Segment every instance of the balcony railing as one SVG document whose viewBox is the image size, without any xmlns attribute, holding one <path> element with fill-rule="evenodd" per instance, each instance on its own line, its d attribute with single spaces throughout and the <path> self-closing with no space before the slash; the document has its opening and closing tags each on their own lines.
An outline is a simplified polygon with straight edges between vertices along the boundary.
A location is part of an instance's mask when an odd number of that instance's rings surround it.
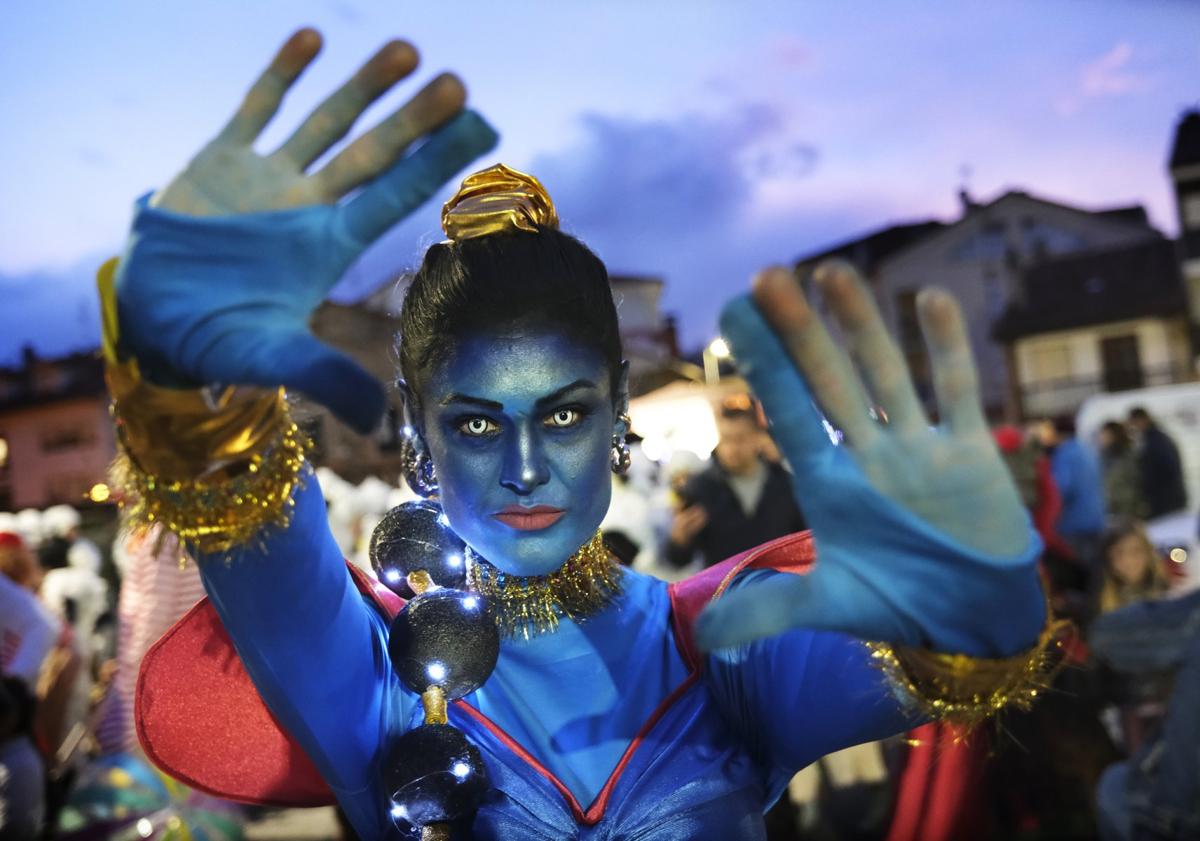
<svg viewBox="0 0 1200 841">
<path fill-rule="evenodd" d="M 1046 380 L 1021 386 L 1021 405 L 1023 417 L 1030 418 L 1073 414 L 1086 399 L 1096 394 L 1188 382 L 1193 378 L 1187 367 L 1182 364 L 1141 369 L 1139 378 L 1137 371 L 1126 372 L 1125 376 L 1105 378 L 1101 376 L 1081 378 L 1077 377 Z"/>
</svg>

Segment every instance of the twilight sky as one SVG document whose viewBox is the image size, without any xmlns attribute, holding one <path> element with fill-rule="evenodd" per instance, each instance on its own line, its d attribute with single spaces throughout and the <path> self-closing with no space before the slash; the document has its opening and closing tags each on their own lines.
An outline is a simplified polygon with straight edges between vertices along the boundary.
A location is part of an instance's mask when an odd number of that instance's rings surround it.
<svg viewBox="0 0 1200 841">
<path fill-rule="evenodd" d="M 99 261 L 119 249 L 134 197 L 165 182 L 224 121 L 247 86 L 292 28 L 309 23 L 323 30 L 327 45 L 263 138 L 264 150 L 282 141 L 303 115 L 385 40 L 396 35 L 415 41 L 425 58 L 417 80 L 451 67 L 466 79 L 473 104 L 499 128 L 503 141 L 493 158 L 536 173 L 546 184 L 568 229 L 590 243 L 614 271 L 662 275 L 668 282 L 664 306 L 679 315 L 686 345 L 710 339 L 721 302 L 744 286 L 756 266 L 798 255 L 892 221 L 955 215 L 960 183 L 985 201 L 1011 186 L 1087 207 L 1143 202 L 1158 227 L 1172 234 L 1177 225 L 1163 162 L 1180 110 L 1200 106 L 1200 4 L 1184 0 L 1016 0 L 1012 2 L 786 3 L 763 0 L 625 0 L 417 3 L 410 0 L 213 0 L 189 4 L 131 0 L 27 0 L 0 5 L 0 364 L 11 363 L 27 341 L 46 354 L 91 346 L 97 340 L 90 277 Z M 375 245 L 343 283 L 338 295 L 351 298 L 416 261 L 425 245 L 438 239 L 439 198 Z M 416 88 L 408 84 L 374 106 L 362 123 L 369 126 Z"/>
</svg>

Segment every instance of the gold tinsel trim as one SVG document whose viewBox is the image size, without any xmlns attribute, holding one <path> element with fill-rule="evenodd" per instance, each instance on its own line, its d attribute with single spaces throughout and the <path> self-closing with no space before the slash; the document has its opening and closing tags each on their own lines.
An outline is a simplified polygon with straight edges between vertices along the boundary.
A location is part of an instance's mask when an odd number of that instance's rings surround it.
<svg viewBox="0 0 1200 841">
<path fill-rule="evenodd" d="M 881 669 L 899 697 L 922 716 L 959 725 L 969 730 L 1006 707 L 1029 709 L 1039 695 L 1049 687 L 1062 664 L 1061 648 L 1065 637 L 1072 626 L 1068 621 L 1049 619 L 1036 645 L 1025 653 L 1004 659 L 975 658 L 960 654 L 947 654 L 878 642 L 867 642 L 874 664 Z"/>
<path fill-rule="evenodd" d="M 544 576 L 521 577 L 506 574 L 468 549 L 468 586 L 486 598 L 494 608 L 500 633 L 507 637 L 521 636 L 525 639 L 554 630 L 560 618 L 581 621 L 597 613 L 613 601 L 621 592 L 622 578 L 620 567 L 611 557 L 603 542 L 601 534 L 597 534 L 558 569 Z"/>
<path fill-rule="evenodd" d="M 301 480 L 305 456 L 312 442 L 288 417 L 278 440 L 263 453 L 254 455 L 240 466 L 225 469 L 216 474 L 188 480 L 164 480 L 142 471 L 126 452 L 120 452 L 111 470 L 113 484 L 124 492 L 124 515 L 134 529 L 158 524 L 175 534 L 191 548 L 203 554 L 227 554 L 237 547 L 248 543 L 267 526 L 285 527 L 290 521 L 294 504 L 293 494 Z"/>
</svg>

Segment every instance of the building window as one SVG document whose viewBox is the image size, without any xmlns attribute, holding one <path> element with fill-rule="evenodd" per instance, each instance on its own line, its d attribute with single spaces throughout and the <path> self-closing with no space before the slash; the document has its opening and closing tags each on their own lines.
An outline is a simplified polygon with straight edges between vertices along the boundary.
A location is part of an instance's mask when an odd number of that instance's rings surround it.
<svg viewBox="0 0 1200 841">
<path fill-rule="evenodd" d="M 1181 201 L 1182 209 L 1182 219 L 1184 228 L 1191 230 L 1200 230 L 1200 191 L 1183 197 Z"/>
<path fill-rule="evenodd" d="M 1117 336 L 1101 339 L 1100 345 L 1105 391 L 1113 392 L 1141 388 L 1144 384 L 1144 376 L 1141 363 L 1138 336 L 1134 335 Z"/>
<path fill-rule="evenodd" d="M 42 451 L 47 452 L 54 452 L 78 448 L 93 445 L 96 435 L 91 427 L 61 427 L 43 431 L 40 441 Z"/>
<path fill-rule="evenodd" d="M 97 481 L 97 477 L 78 474 L 59 474 L 47 478 L 45 487 L 50 502 L 77 505 L 83 501 L 92 485 Z"/>
<path fill-rule="evenodd" d="M 1031 374 L 1034 381 L 1043 382 L 1069 379 L 1072 373 L 1070 348 L 1065 344 L 1034 347 L 1031 352 Z"/>
</svg>

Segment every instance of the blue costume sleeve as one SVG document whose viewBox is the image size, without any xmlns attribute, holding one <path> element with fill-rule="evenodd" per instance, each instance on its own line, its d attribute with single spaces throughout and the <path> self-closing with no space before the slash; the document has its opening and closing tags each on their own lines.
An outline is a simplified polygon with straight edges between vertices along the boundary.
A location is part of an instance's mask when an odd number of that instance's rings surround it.
<svg viewBox="0 0 1200 841">
<path fill-rule="evenodd" d="M 869 652 L 860 640 L 839 632 L 796 629 L 775 636 L 714 651 L 707 656 L 705 675 L 710 688 L 725 717 L 766 771 L 771 801 L 777 798 L 795 772 L 826 754 L 850 746 L 887 737 L 916 726 L 922 720 L 906 710 L 893 693 L 880 670 L 871 665 Z M 735 590 L 785 573 L 761 570 L 739 576 L 730 589 Z"/>
<path fill-rule="evenodd" d="M 271 528 L 227 562 L 223 557 L 199 557 L 204 585 L 250 676 L 269 709 L 306 752 L 335 793 L 362 837 L 379 837 L 383 830 L 376 825 L 383 811 L 369 807 L 382 799 L 361 796 L 380 779 L 374 759 L 387 731 L 399 731 L 409 719 L 416 702 L 393 679 L 386 648 L 387 623 L 357 590 L 328 528 L 323 497 L 312 472 L 296 494 L 293 519 L 287 529 Z"/>
</svg>

